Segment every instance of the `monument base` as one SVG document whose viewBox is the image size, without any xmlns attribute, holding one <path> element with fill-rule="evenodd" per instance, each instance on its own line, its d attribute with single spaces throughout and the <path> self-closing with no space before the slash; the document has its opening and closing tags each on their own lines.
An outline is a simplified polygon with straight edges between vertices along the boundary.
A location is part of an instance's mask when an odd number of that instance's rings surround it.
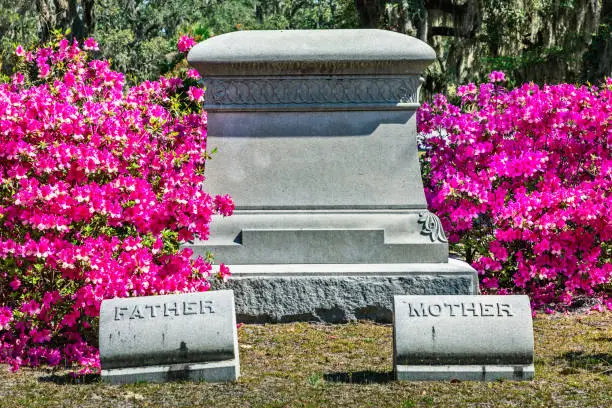
<svg viewBox="0 0 612 408">
<path fill-rule="evenodd" d="M 230 289 L 234 291 L 237 321 L 247 323 L 272 323 L 302 321 L 341 323 L 362 319 L 391 324 L 393 317 L 393 296 L 403 294 L 443 295 L 458 294 L 472 295 L 478 293 L 478 281 L 477 272 L 467 264 L 451 258 L 448 263 L 372 264 L 289 264 L 229 265 L 233 277 L 227 282 L 216 284 L 216 289 Z"/>
<path fill-rule="evenodd" d="M 434 366 L 428 365 L 418 366 L 396 365 L 396 380 L 417 381 L 448 381 L 452 380 L 471 381 L 493 381 L 501 379 L 510 380 L 532 380 L 534 377 L 534 364 L 529 365 L 454 365 Z"/>
<path fill-rule="evenodd" d="M 237 359 L 215 362 L 162 365 L 101 370 L 101 378 L 103 382 L 114 384 L 126 384 L 138 382 L 145 382 L 160 383 L 174 381 L 189 381 L 224 382 L 235 381 L 239 376 L 239 365 Z"/>
</svg>

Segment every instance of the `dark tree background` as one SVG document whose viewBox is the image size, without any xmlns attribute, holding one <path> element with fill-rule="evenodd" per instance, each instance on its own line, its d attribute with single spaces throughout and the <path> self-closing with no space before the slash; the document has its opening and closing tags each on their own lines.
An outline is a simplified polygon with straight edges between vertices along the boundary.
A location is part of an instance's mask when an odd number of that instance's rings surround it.
<svg viewBox="0 0 612 408">
<path fill-rule="evenodd" d="M 429 43 L 437 51 L 438 59 L 426 73 L 426 93 L 451 91 L 458 83 L 483 80 L 491 70 L 504 70 L 514 82 L 598 82 L 605 76 L 612 76 L 612 0 L 286 0 L 0 0 L 0 71 L 5 74 L 10 72 L 14 61 L 13 50 L 17 43 L 29 45 L 49 39 L 57 29 L 79 39 L 94 35 L 99 42 L 103 56 L 111 59 L 114 67 L 126 73 L 130 82 L 156 78 L 172 67 L 176 57 L 175 41 L 180 33 L 189 32 L 202 38 L 235 30 L 248 29 L 384 28 L 413 35 Z"/>
</svg>

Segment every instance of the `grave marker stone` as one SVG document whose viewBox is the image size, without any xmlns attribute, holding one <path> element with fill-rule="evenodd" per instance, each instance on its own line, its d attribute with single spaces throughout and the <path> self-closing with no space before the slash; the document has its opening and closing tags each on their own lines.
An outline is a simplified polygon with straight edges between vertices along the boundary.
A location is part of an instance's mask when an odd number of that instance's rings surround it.
<svg viewBox="0 0 612 408">
<path fill-rule="evenodd" d="M 215 382 L 236 380 L 239 375 L 239 357 L 233 292 L 228 290 L 206 292 L 103 300 L 100 311 L 100 321 L 99 342 L 103 381 L 117 384 L 141 381 L 158 382 L 177 380 L 186 380 Z"/>
<path fill-rule="evenodd" d="M 528 380 L 534 377 L 534 341 L 530 303 L 528 296 L 394 296 L 394 366 L 397 380 L 475 380 L 490 381 L 498 379 Z"/>
<path fill-rule="evenodd" d="M 195 256 L 212 250 L 217 261 L 230 266 L 233 278 L 223 286 L 235 290 L 238 320 L 246 322 L 276 322 L 302 320 L 337 322 L 363 318 L 391 322 L 394 294 L 473 294 L 477 292 L 477 274 L 468 264 L 448 258 L 448 244 L 439 219 L 427 210 L 417 153 L 415 112 L 419 104 L 420 73 L 436 58 L 433 49 L 416 38 L 383 30 L 289 30 L 281 31 L 241 31 L 215 36 L 193 47 L 187 59 L 202 74 L 206 88 L 205 108 L 208 113 L 208 146 L 219 150 L 207 164 L 205 190 L 211 193 L 230 193 L 237 206 L 233 216 L 212 221 L 210 239 L 191 244 Z"/>
</svg>

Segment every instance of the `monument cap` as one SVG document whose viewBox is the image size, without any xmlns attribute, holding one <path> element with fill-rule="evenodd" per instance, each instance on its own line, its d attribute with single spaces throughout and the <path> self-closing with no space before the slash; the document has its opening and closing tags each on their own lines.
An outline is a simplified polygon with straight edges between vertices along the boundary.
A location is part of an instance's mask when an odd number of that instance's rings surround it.
<svg viewBox="0 0 612 408">
<path fill-rule="evenodd" d="M 198 44 L 189 52 L 188 60 L 203 76 L 232 75 L 248 76 L 269 75 L 394 75 L 419 74 L 436 59 L 435 51 L 427 44 L 413 37 L 394 32 L 374 29 L 343 29 L 341 30 L 278 30 L 240 31 L 219 35 Z"/>
</svg>

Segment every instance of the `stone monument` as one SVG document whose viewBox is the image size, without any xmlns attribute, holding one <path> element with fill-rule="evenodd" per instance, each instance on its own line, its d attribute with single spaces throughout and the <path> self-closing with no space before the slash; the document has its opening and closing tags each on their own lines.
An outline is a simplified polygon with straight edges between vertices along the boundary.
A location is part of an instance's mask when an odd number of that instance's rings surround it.
<svg viewBox="0 0 612 408">
<path fill-rule="evenodd" d="M 528 296 L 394 296 L 394 367 L 397 380 L 471 380 L 492 381 L 500 379 L 517 380 L 529 380 L 534 378 L 534 339 L 530 304 Z"/>
<path fill-rule="evenodd" d="M 208 112 L 208 146 L 219 150 L 206 165 L 206 192 L 231 194 L 237 206 L 232 217 L 213 219 L 209 241 L 196 241 L 191 245 L 195 254 L 214 253 L 216 262 L 229 264 L 233 277 L 224 287 L 234 289 L 239 322 L 277 322 L 303 320 L 338 322 L 362 318 L 391 322 L 393 294 L 473 294 L 477 292 L 477 274 L 468 264 L 448 258 L 448 244 L 439 219 L 427 210 L 417 154 L 415 112 L 418 107 L 422 71 L 435 59 L 435 52 L 426 44 L 409 36 L 381 30 L 299 30 L 291 31 L 240 31 L 213 37 L 193 47 L 187 59 L 202 75 L 206 89 L 204 109 Z"/>
<path fill-rule="evenodd" d="M 194 293 L 110 299 L 102 302 L 100 313 L 99 343 L 102 381 L 119 384 L 142 381 L 159 382 L 182 380 L 217 382 L 237 380 L 240 372 L 237 335 L 233 293 L 227 290 L 202 293 Z"/>
</svg>

